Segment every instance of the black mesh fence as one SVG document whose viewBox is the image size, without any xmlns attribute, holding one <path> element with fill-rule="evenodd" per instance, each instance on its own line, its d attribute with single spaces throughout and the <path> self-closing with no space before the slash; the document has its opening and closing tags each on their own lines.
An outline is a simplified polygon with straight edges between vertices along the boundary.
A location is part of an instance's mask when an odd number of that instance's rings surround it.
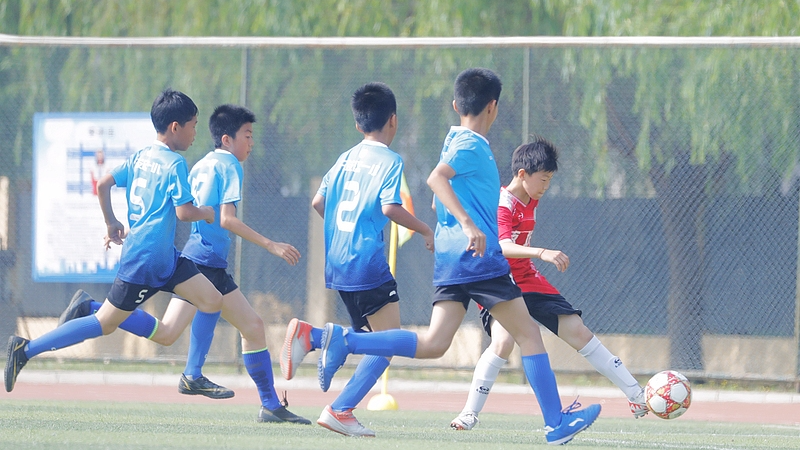
<svg viewBox="0 0 800 450">
<path fill-rule="evenodd" d="M 268 325 L 282 326 L 293 316 L 306 316 L 313 274 L 310 269 L 311 198 L 316 178 L 322 176 L 339 154 L 362 139 L 353 124 L 348 98 L 357 87 L 369 81 L 385 81 L 397 95 L 400 130 L 391 147 L 403 156 L 417 215 L 432 226 L 436 220 L 429 207 L 432 195 L 424 181 L 437 162 L 445 132 L 459 120 L 451 105 L 453 79 L 464 67 L 483 66 L 498 71 L 504 83 L 499 116 L 489 135 L 503 181 L 510 180 L 510 152 L 535 132 L 554 142 L 560 150 L 560 168 L 538 210 L 534 244 L 567 252 L 573 265 L 563 274 L 544 263 L 537 264 L 552 283 L 581 311 L 588 326 L 599 335 L 664 338 L 671 367 L 710 374 L 708 353 L 732 349 L 724 344 L 712 346 L 708 339 L 756 339 L 767 352 L 788 350 L 789 372 L 730 369 L 730 373 L 791 378 L 797 373 L 798 172 L 797 168 L 800 92 L 796 79 L 798 56 L 792 48 L 555 47 L 315 48 L 136 46 L 0 46 L 0 130 L 5 144 L 0 149 L 0 298 L 3 333 L 30 330 L 32 319 L 57 317 L 78 286 L 102 299 L 110 285 L 66 278 L 34 282 L 34 248 L 71 240 L 68 234 L 37 242 L 36 195 L 45 184 L 60 182 L 63 172 L 34 177 L 37 158 L 34 140 L 34 113 L 147 113 L 158 91 L 168 86 L 188 93 L 200 108 L 197 140 L 185 155 L 190 165 L 212 149 L 206 119 L 218 103 L 243 103 L 256 113 L 256 147 L 246 164 L 242 219 L 270 239 L 292 243 L 304 256 L 294 268 L 246 241 L 229 261 L 242 289 Z M 427 325 L 431 309 L 433 259 L 417 236 L 398 251 L 397 270 L 403 325 Z M 329 319 L 347 323 L 346 312 L 333 295 Z M 180 224 L 177 246 L 187 237 L 188 225 Z M 474 310 L 466 320 L 478 323 Z M 659 349 L 637 348 L 645 354 Z"/>
</svg>

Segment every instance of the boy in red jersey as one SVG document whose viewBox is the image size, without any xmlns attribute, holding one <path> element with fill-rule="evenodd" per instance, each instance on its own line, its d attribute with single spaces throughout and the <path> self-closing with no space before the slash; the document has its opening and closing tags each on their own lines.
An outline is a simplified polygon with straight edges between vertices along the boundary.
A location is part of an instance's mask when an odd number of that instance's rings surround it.
<svg viewBox="0 0 800 450">
<path fill-rule="evenodd" d="M 553 144 L 538 136 L 530 143 L 522 145 L 515 150 L 512 157 L 512 170 L 514 177 L 507 187 L 501 189 L 498 211 L 498 235 L 503 254 L 508 260 L 514 280 L 522 291 L 526 305 L 531 316 L 575 349 L 591 363 L 596 370 L 607 377 L 625 393 L 634 417 L 643 417 L 648 411 L 645 402 L 642 388 L 618 358 L 610 353 L 606 348 L 583 323 L 580 310 L 576 310 L 545 278 L 530 260 L 536 258 L 554 264 L 561 273 L 569 267 L 569 257 L 561 251 L 531 246 L 531 238 L 536 221 L 536 208 L 541 197 L 545 194 L 558 167 L 558 154 Z M 478 416 L 497 377 L 500 369 L 506 362 L 514 346 L 514 339 L 484 308 L 480 312 L 485 329 L 492 339 L 491 344 L 482 355 L 476 367 L 466 405 L 458 417 L 451 422 L 451 427 L 458 430 L 469 430 L 477 424 Z"/>
</svg>

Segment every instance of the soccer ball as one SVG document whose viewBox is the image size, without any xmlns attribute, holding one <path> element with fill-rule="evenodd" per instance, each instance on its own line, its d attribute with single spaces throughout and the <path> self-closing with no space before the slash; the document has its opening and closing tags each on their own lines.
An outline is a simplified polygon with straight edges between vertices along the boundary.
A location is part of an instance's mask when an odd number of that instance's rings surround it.
<svg viewBox="0 0 800 450">
<path fill-rule="evenodd" d="M 648 408 L 658 417 L 665 419 L 674 419 L 684 414 L 691 404 L 691 387 L 689 382 L 685 376 L 678 372 L 671 370 L 667 370 L 656 374 L 649 380 L 645 388 L 645 397 Z"/>
</svg>

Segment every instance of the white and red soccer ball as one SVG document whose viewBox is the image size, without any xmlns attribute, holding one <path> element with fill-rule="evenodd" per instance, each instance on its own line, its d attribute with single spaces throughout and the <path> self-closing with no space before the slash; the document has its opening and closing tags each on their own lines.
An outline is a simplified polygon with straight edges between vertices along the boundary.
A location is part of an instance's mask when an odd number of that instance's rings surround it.
<svg viewBox="0 0 800 450">
<path fill-rule="evenodd" d="M 645 398 L 648 407 L 654 415 L 663 419 L 674 419 L 684 414 L 691 404 L 691 385 L 685 376 L 678 372 L 671 370 L 667 370 L 656 374 L 650 379 L 645 387 Z"/>
</svg>

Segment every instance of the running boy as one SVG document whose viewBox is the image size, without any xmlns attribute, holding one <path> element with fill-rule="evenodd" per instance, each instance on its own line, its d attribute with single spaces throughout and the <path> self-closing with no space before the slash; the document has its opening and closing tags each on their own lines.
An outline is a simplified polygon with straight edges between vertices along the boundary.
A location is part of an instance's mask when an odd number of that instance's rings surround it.
<svg viewBox="0 0 800 450">
<path fill-rule="evenodd" d="M 555 378 L 545 351 L 538 326 L 527 312 L 521 292 L 509 277 L 509 266 L 502 254 L 497 236 L 497 210 L 500 182 L 495 160 L 485 136 L 496 118 L 501 85 L 499 77 L 489 69 L 473 68 L 460 73 L 455 82 L 453 107 L 460 116 L 461 126 L 452 127 L 445 140 L 439 162 L 427 180 L 435 195 L 435 207 L 438 221 L 435 236 L 434 304 L 428 333 L 421 335 L 404 330 L 394 330 L 372 333 L 351 333 L 334 324 L 326 324 L 321 334 L 322 350 L 318 364 L 318 371 L 321 387 L 326 391 L 334 374 L 343 365 L 349 353 L 388 356 L 398 355 L 413 358 L 439 358 L 448 349 L 466 313 L 470 299 L 492 312 L 495 318 L 503 324 L 520 346 L 525 374 L 535 393 L 544 415 L 546 439 L 549 444 L 562 444 L 568 442 L 579 432 L 591 425 L 600 413 L 600 404 L 576 411 L 577 401 L 562 411 Z M 292 340 L 308 339 L 306 334 Z"/>
<path fill-rule="evenodd" d="M 356 90 L 350 101 L 357 129 L 365 137 L 360 143 L 342 154 L 324 177 L 320 187 L 312 201 L 312 206 L 323 219 L 326 249 L 325 269 L 326 287 L 337 290 L 349 313 L 353 333 L 400 328 L 399 299 L 397 285 L 386 260 L 383 231 L 389 219 L 422 235 L 429 250 L 433 251 L 433 232 L 428 225 L 416 218 L 402 207 L 400 193 L 403 159 L 388 147 L 394 138 L 398 127 L 395 96 L 389 87 L 382 83 L 369 83 Z M 339 396 L 322 411 L 318 424 L 333 431 L 350 436 L 375 436 L 375 432 L 361 425 L 352 412 L 389 365 L 389 358 L 381 356 L 365 356 L 358 365 L 354 374 Z M 299 363 L 310 350 L 321 346 L 321 330 L 312 328 L 307 322 L 291 319 L 281 354 L 281 370 L 286 379 L 291 379 Z"/>
<path fill-rule="evenodd" d="M 549 141 L 537 136 L 533 142 L 517 147 L 512 156 L 513 180 L 500 191 L 500 203 L 497 211 L 500 246 L 511 267 L 512 276 L 522 291 L 527 309 L 532 317 L 577 350 L 601 373 L 617 385 L 625 394 L 634 417 L 642 417 L 648 412 L 642 388 L 617 357 L 612 354 L 583 323 L 580 311 L 574 309 L 534 266 L 531 259 L 536 258 L 554 264 L 559 271 L 565 271 L 569 265 L 569 257 L 561 251 L 531 247 L 531 238 L 536 221 L 536 210 L 539 201 L 549 187 L 552 178 L 558 168 L 557 150 Z M 471 430 L 478 422 L 478 416 L 499 373 L 514 347 L 514 338 L 492 316 L 485 308 L 480 313 L 486 331 L 492 338 L 491 344 L 483 353 L 476 366 L 466 405 L 458 417 L 452 421 L 451 427 L 458 430 Z"/>
<path fill-rule="evenodd" d="M 188 180 L 186 161 L 178 152 L 187 150 L 195 138 L 198 109 L 192 100 L 181 92 L 167 89 L 156 98 L 151 109 L 151 118 L 157 133 L 156 141 L 150 146 L 136 152 L 124 163 L 101 177 L 97 186 L 99 202 L 107 227 L 106 245 L 112 242 L 123 245 L 119 271 L 105 301 L 95 314 L 73 320 L 32 341 L 14 335 L 9 338 L 4 376 L 6 392 L 12 390 L 18 375 L 29 359 L 43 352 L 64 348 L 89 339 L 112 333 L 138 306 L 159 291 L 173 292 L 190 301 L 201 311 L 214 314 L 221 309 L 222 296 L 189 259 L 181 257 L 174 245 L 176 219 L 189 222 L 202 221 L 213 223 L 215 219 L 214 209 L 208 206 L 195 207 Z M 129 232 L 125 238 L 125 228 L 115 217 L 110 198 L 111 187 L 116 186 L 127 188 Z"/>
<path fill-rule="evenodd" d="M 294 266 L 301 255 L 292 245 L 273 241 L 261 235 L 236 217 L 236 207 L 241 198 L 243 175 L 242 164 L 252 151 L 254 114 L 244 107 L 226 104 L 216 107 L 209 120 L 209 127 L 216 149 L 209 153 L 194 165 L 189 176 L 196 204 L 211 207 L 219 218 L 211 223 L 194 223 L 182 255 L 195 263 L 202 274 L 208 278 L 222 295 L 222 316 L 241 332 L 243 360 L 248 373 L 255 383 L 261 400 L 261 407 L 257 418 L 258 422 L 286 422 L 308 424 L 312 422 L 288 411 L 280 402 L 274 387 L 271 357 L 267 348 L 263 321 L 251 306 L 226 270 L 230 244 L 229 231 L 263 248 Z M 217 399 L 234 397 L 233 391 L 212 382 L 202 375 L 202 367 L 209 351 L 220 312 L 210 313 L 199 311 L 191 304 L 177 297 L 172 297 L 161 323 L 144 311 L 138 310 L 119 327 L 165 346 L 172 345 L 191 321 L 192 325 L 187 364 L 179 383 L 179 392 L 188 395 L 202 395 Z M 77 316 L 89 314 L 99 306 L 86 295 L 78 295 L 62 316 L 62 322 Z"/>
</svg>

